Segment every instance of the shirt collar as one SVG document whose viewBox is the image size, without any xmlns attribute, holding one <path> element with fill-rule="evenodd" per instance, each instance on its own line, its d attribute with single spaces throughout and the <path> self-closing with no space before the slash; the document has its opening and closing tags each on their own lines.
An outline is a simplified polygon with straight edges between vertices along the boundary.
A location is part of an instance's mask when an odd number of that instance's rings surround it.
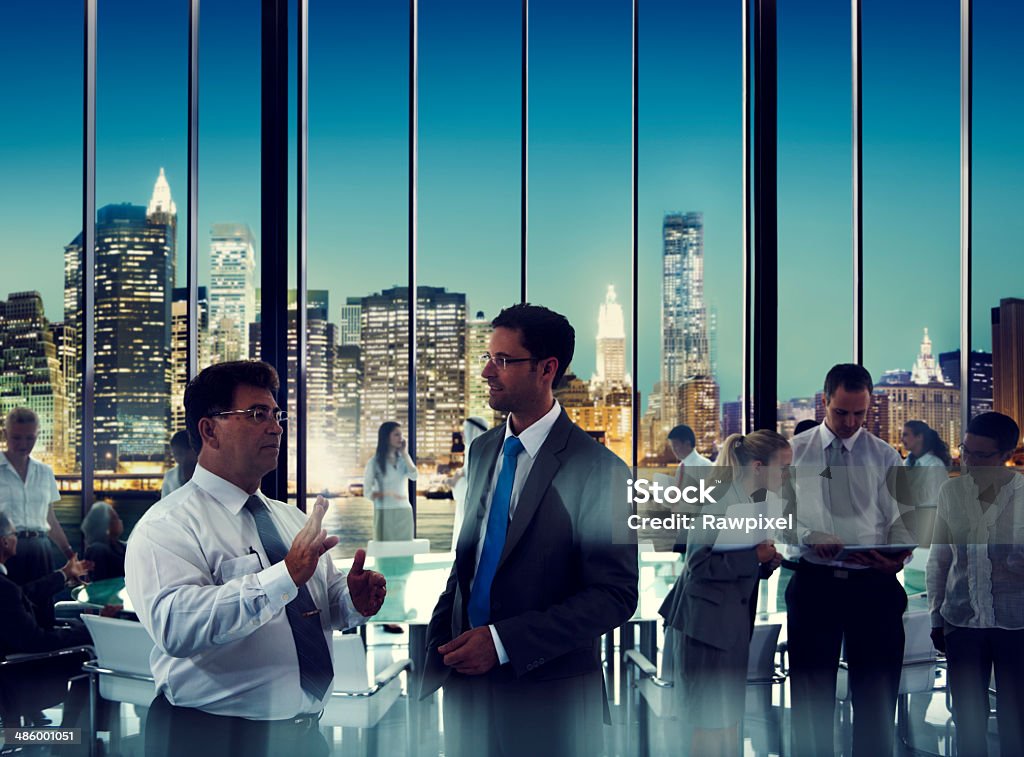
<svg viewBox="0 0 1024 757">
<path fill-rule="evenodd" d="M 685 465 L 705 465 L 710 462 L 708 459 L 698 453 L 696 449 L 692 449 L 690 453 L 681 461 Z"/>
<path fill-rule="evenodd" d="M 819 424 L 821 445 L 823 450 L 827 449 L 837 437 L 828 427 L 824 421 Z M 864 431 L 863 425 L 852 437 L 840 441 L 842 445 L 848 452 L 852 452 L 853 448 L 860 436 Z"/>
<path fill-rule="evenodd" d="M 526 452 L 532 459 L 536 456 L 561 413 L 561 407 L 558 401 L 554 400 L 552 408 L 536 422 L 520 433 L 518 437 Z M 511 426 L 511 413 L 506 423 L 506 429 L 504 439 L 514 436 Z"/>
<path fill-rule="evenodd" d="M 7 572 L 6 566 L 4 564 L 0 563 L 0 575 L 8 575 Z"/>
<path fill-rule="evenodd" d="M 209 494 L 233 514 L 237 515 L 244 506 L 250 495 L 234 484 L 206 469 L 198 463 L 191 481 Z M 266 502 L 266 497 L 257 489 L 256 495 Z"/>
</svg>

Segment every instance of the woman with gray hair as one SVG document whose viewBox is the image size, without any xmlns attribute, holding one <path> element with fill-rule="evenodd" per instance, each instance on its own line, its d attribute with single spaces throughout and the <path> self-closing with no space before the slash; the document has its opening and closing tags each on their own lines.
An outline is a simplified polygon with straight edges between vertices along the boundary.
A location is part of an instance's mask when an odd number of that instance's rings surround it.
<svg viewBox="0 0 1024 757">
<path fill-rule="evenodd" d="M 94 562 L 94 567 L 91 573 L 92 580 L 102 580 L 125 576 L 124 568 L 126 545 L 120 538 L 123 532 L 123 524 L 115 509 L 108 502 L 96 501 L 83 520 L 81 526 L 85 547 L 85 559 Z"/>
</svg>

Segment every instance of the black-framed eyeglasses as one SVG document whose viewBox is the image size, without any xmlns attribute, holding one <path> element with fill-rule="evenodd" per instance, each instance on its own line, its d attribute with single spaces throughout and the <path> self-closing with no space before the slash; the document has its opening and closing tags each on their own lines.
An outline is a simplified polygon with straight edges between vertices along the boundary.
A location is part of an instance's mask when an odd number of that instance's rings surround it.
<svg viewBox="0 0 1024 757">
<path fill-rule="evenodd" d="M 261 425 L 267 422 L 272 418 L 279 424 L 286 422 L 288 418 L 288 413 L 279 409 L 273 410 L 263 406 L 259 406 L 245 409 L 224 411 L 211 414 L 211 417 L 216 417 L 232 415 L 248 415 L 255 425 Z"/>
<path fill-rule="evenodd" d="M 500 370 L 505 370 L 508 365 L 526 362 L 537 363 L 541 359 L 532 357 L 519 358 L 515 358 L 503 356 L 493 356 L 488 353 L 485 353 L 479 356 L 479 361 L 483 366 L 491 362 Z"/>
<path fill-rule="evenodd" d="M 968 449 L 964 444 L 959 444 L 959 450 L 961 458 L 969 457 L 980 460 L 991 460 L 1003 454 L 999 451 L 984 453 Z"/>
</svg>

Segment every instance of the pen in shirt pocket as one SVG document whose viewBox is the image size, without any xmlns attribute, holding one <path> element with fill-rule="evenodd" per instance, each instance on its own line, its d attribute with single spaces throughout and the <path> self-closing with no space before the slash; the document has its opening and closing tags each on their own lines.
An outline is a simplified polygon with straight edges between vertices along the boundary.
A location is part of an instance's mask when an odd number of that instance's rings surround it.
<svg viewBox="0 0 1024 757">
<path fill-rule="evenodd" d="M 260 567 L 261 571 L 263 569 L 262 560 L 260 556 L 256 551 L 253 546 L 250 546 L 248 554 L 256 556 L 259 562 Z"/>
</svg>

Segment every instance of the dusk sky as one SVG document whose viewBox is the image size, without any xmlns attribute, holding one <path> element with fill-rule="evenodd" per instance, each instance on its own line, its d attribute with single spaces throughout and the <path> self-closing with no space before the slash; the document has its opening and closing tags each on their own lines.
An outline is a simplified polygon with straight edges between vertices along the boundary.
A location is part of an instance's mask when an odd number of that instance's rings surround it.
<svg viewBox="0 0 1024 757">
<path fill-rule="evenodd" d="M 926 326 L 938 352 L 959 344 L 959 3 L 954 0 L 891 3 L 863 0 L 866 366 L 874 373 L 911 366 Z M 608 284 L 614 284 L 630 321 L 630 169 L 631 3 L 626 0 L 535 0 L 530 12 L 530 299 L 565 313 L 577 328 L 576 373 L 591 377 L 598 309 Z M 717 315 L 717 364 L 723 402 L 739 395 L 741 266 L 741 16 L 739 2 L 640 0 L 640 358 L 638 387 L 646 399 L 660 374 L 661 222 L 666 211 L 702 211 L 705 225 L 705 295 Z M 419 283 L 467 293 L 470 309 L 492 315 L 519 296 L 520 3 L 420 0 Z M 407 248 L 408 5 L 389 0 L 367 3 L 310 0 L 310 118 L 309 287 L 330 290 L 332 320 L 344 298 L 405 282 Z M 814 394 L 830 364 L 851 359 L 850 4 L 779 0 L 779 100 L 780 399 Z M 8 7 L 0 40 L 7 117 L 0 121 L 0 256 L 6 276 L 0 292 L 40 290 L 51 320 L 62 319 L 63 249 L 81 227 L 82 3 L 76 0 Z M 160 167 L 164 167 L 179 209 L 179 258 L 183 263 L 186 203 L 187 5 L 179 1 L 99 0 L 97 203 L 146 203 Z M 974 348 L 990 348 L 989 310 L 1002 297 L 1024 295 L 1019 259 L 1024 226 L 1018 204 L 1024 175 L 1024 147 L 1019 137 L 1024 96 L 1014 54 L 1024 19 L 1022 6 L 983 0 L 975 2 Z M 259 1 L 202 0 L 200 57 L 200 284 L 207 283 L 208 229 L 217 222 L 248 222 L 259 240 Z"/>
</svg>

